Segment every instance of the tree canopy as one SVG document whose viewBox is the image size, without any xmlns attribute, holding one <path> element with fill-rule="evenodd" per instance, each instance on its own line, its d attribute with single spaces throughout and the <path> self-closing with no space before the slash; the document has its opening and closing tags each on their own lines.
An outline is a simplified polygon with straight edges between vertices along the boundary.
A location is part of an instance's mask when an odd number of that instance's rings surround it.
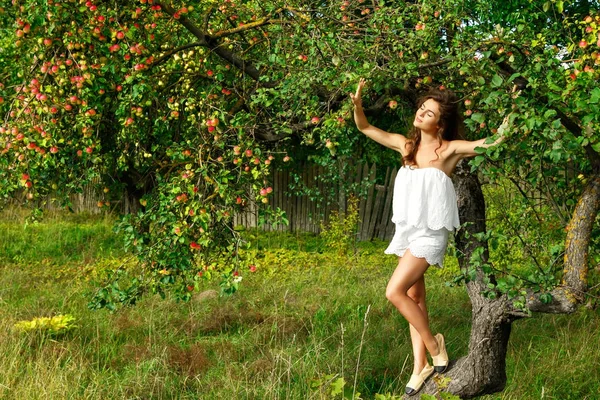
<svg viewBox="0 0 600 400">
<path fill-rule="evenodd" d="M 342 183 L 349 159 L 399 163 L 398 156 L 365 139 L 354 127 L 349 96 L 360 76 L 368 79 L 365 107 L 370 123 L 392 132 L 405 132 L 417 96 L 430 87 L 452 89 L 462 100 L 468 139 L 492 136 L 505 115 L 511 114 L 507 140 L 471 160 L 470 168 L 489 182 L 506 178 L 522 196 L 523 212 L 538 222 L 525 227 L 506 220 L 476 237 L 496 249 L 517 238 L 532 256 L 528 265 L 489 264 L 484 247 L 474 250 L 463 266 L 463 280 L 480 280 L 487 299 L 508 298 L 518 310 L 567 311 L 585 294 L 589 267 L 600 261 L 597 216 L 600 194 L 600 89 L 598 85 L 600 57 L 600 18 L 597 1 L 528 1 L 494 2 L 433 0 L 428 2 L 347 0 L 343 1 L 171 1 L 14 0 L 0 2 L 0 198 L 4 203 L 15 196 L 35 209 L 52 200 L 68 207 L 68 195 L 94 183 L 104 194 L 103 207 L 126 194 L 138 205 L 119 224 L 129 247 L 141 260 L 134 279 L 117 284 L 124 271 L 116 271 L 110 284 L 99 290 L 91 306 L 112 308 L 119 303 L 130 303 L 147 290 L 163 294 L 169 288 L 184 300 L 198 275 L 221 272 L 226 290 L 234 290 L 239 266 L 244 263 L 243 246 L 232 222 L 232 214 L 255 201 L 268 212 L 270 170 L 302 158 L 329 167 Z M 541 231 L 552 248 L 536 248 L 531 243 Z M 516 84 L 520 89 L 518 96 L 510 90 Z"/>
</svg>

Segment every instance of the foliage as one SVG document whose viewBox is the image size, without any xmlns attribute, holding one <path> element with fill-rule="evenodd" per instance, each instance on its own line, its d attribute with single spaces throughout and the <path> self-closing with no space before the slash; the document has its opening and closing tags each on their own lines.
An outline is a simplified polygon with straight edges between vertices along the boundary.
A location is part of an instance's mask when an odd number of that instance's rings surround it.
<svg viewBox="0 0 600 400">
<path fill-rule="evenodd" d="M 343 377 L 338 377 L 332 374 L 328 374 L 318 378 L 311 380 L 311 388 L 321 394 L 320 398 L 329 399 L 333 399 L 338 398 L 342 399 L 361 400 L 360 393 L 356 392 L 353 393 L 353 388 L 347 386 L 347 383 Z"/>
<path fill-rule="evenodd" d="M 351 197 L 348 202 L 348 208 L 345 214 L 335 210 L 330 213 L 328 224 L 321 223 L 321 228 L 320 235 L 324 240 L 327 247 L 333 250 L 333 252 L 339 256 L 347 256 L 356 251 L 357 234 L 357 230 L 359 226 L 359 211 L 358 207 L 359 201 L 357 197 Z"/>
<path fill-rule="evenodd" d="M 309 386 L 311 381 L 331 374 L 346 380 L 345 388 L 354 384 L 363 398 L 399 400 L 412 369 L 410 361 L 411 345 L 407 323 L 384 296 L 385 285 L 396 264 L 395 257 L 383 254 L 387 242 L 358 242 L 359 255 L 345 263 L 341 274 L 337 257 L 317 235 L 246 231 L 245 238 L 257 254 L 270 253 L 252 274 L 248 268 L 240 271 L 244 287 L 232 296 L 220 298 L 218 281 L 202 280 L 186 305 L 179 302 L 168 292 L 165 301 L 156 296 L 146 296 L 134 307 L 112 312 L 88 310 L 86 293 L 94 288 L 87 278 L 124 262 L 127 256 L 120 252 L 120 242 L 109 240 L 102 241 L 106 259 L 101 251 L 89 253 L 83 260 L 70 247 L 82 248 L 91 243 L 77 219 L 61 224 L 47 220 L 28 227 L 29 243 L 21 245 L 39 249 L 56 238 L 74 238 L 58 241 L 60 246 L 52 251 L 40 250 L 45 261 L 28 259 L 16 263 L 0 262 L 0 284 L 3 302 L 0 308 L 0 383 L 0 398 L 28 399 L 43 396 L 54 398 L 176 398 L 181 399 L 216 398 L 319 398 L 317 391 Z M 502 395 L 507 398 L 593 398 L 600 389 L 600 372 L 595 363 L 600 336 L 591 333 L 600 330 L 600 313 L 584 307 L 573 315 L 535 315 L 514 325 L 506 358 L 507 385 Z M 468 352 L 471 308 L 465 289 L 445 287 L 445 276 L 430 268 L 427 273 L 428 307 L 435 329 L 446 333 L 449 354 L 460 355 Z M 16 321 L 58 314 L 76 316 L 79 328 L 57 340 L 46 335 L 15 335 L 11 329 Z M 15 221 L 0 231 L 0 244 L 22 232 L 22 222 Z M 97 228 L 85 228 L 105 239 L 111 228 L 100 218 Z M 358 370 L 357 363 L 367 304 L 371 307 Z M 483 398 L 498 399 L 497 393 Z"/>
<path fill-rule="evenodd" d="M 493 2 L 435 1 L 425 2 L 369 2 L 351 0 L 338 2 L 212 0 L 200 2 L 50 0 L 46 2 L 17 0 L 0 4 L 0 70 L 0 201 L 16 197 L 36 209 L 52 199 L 69 208 L 68 195 L 93 182 L 104 197 L 98 205 L 104 208 L 125 196 L 136 206 L 117 226 L 129 250 L 138 256 L 140 276 L 114 275 L 130 282 L 104 282 L 93 307 L 112 307 L 134 303 L 140 294 L 174 292 L 182 301 L 190 298 L 189 287 L 196 285 L 198 274 L 217 264 L 227 292 L 235 288 L 233 272 L 244 266 L 239 254 L 244 245 L 233 225 L 233 215 L 253 203 L 268 209 L 270 171 L 291 162 L 290 155 L 326 166 L 331 177 L 355 160 L 397 162 L 397 155 L 360 135 L 352 125 L 351 105 L 346 96 L 361 75 L 370 79 L 364 101 L 369 119 L 375 125 L 394 132 L 405 132 L 410 124 L 414 100 L 423 89 L 442 86 L 454 90 L 464 103 L 468 139 L 492 136 L 503 117 L 514 109 L 506 141 L 476 157 L 470 164 L 492 181 L 501 175 L 513 179 L 526 194 L 538 190 L 548 208 L 567 220 L 600 149 L 600 107 L 598 34 L 600 17 L 588 1 L 508 2 L 497 8 Z M 349 184 L 345 173 L 337 173 L 337 185 Z M 514 82 L 524 88 L 520 95 L 510 95 Z M 513 236 L 501 231 L 499 238 Z"/>
<path fill-rule="evenodd" d="M 58 315 L 51 317 L 43 317 L 35 318 L 29 321 L 20 321 L 14 324 L 14 329 L 21 332 L 41 332 L 56 336 L 67 332 L 78 327 L 75 324 L 76 318 L 68 314 L 66 315 Z"/>
</svg>

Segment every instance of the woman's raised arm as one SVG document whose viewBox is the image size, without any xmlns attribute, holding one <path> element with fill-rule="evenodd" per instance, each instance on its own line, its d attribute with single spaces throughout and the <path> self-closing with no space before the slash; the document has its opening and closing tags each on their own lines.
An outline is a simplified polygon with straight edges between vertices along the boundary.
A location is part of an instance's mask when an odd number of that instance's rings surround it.
<svg viewBox="0 0 600 400">
<path fill-rule="evenodd" d="M 362 105 L 362 89 L 365 83 L 364 78 L 361 78 L 358 84 L 357 89 L 355 94 L 349 93 L 354 106 L 354 118 L 357 128 L 368 137 L 385 146 L 399 152 L 404 155 L 405 149 L 405 145 L 407 140 L 405 136 L 400 134 L 390 133 L 380 129 L 372 125 L 367 121 Z"/>
<path fill-rule="evenodd" d="M 488 142 L 491 137 L 489 137 L 474 141 L 456 140 L 450 142 L 453 149 L 454 154 L 457 154 L 464 158 L 472 157 L 478 154 L 475 148 L 487 148 L 501 143 L 505 138 L 505 133 L 509 126 L 510 122 L 510 116 L 514 113 L 510 112 L 504 119 L 503 123 L 499 127 L 497 131 L 497 138 L 492 142 Z"/>
<path fill-rule="evenodd" d="M 510 117 L 515 112 L 511 112 L 504 118 L 503 122 L 499 127 L 497 131 L 497 137 L 493 142 L 489 142 L 490 137 L 474 141 L 455 140 L 451 142 L 451 146 L 453 146 L 454 153 L 459 155 L 463 158 L 472 157 L 478 154 L 475 150 L 477 148 L 487 148 L 501 143 L 505 138 L 505 133 L 508 129 L 511 122 Z M 512 96 L 515 100 L 519 95 L 521 90 L 517 91 L 519 85 L 515 85 L 512 90 Z"/>
</svg>

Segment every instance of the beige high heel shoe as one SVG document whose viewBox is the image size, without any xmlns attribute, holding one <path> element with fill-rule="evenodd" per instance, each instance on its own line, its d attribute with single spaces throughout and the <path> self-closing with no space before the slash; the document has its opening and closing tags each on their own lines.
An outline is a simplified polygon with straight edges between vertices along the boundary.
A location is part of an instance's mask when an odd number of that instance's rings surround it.
<svg viewBox="0 0 600 400">
<path fill-rule="evenodd" d="M 420 391 L 424 383 L 434 372 L 434 367 L 428 364 L 427 364 L 419 374 L 412 374 L 410 379 L 405 389 L 405 393 L 410 396 L 414 395 Z"/>
<path fill-rule="evenodd" d="M 438 344 L 439 352 L 437 356 L 432 356 L 434 369 L 437 373 L 441 373 L 445 372 L 448 366 L 449 362 L 447 352 L 445 346 L 445 340 L 442 334 L 439 333 L 434 336 Z"/>
</svg>

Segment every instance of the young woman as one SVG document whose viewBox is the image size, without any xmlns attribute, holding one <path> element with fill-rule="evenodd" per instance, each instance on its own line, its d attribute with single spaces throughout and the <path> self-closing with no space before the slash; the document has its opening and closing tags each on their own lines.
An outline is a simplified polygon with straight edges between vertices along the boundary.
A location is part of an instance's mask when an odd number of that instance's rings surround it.
<svg viewBox="0 0 600 400">
<path fill-rule="evenodd" d="M 409 138 L 401 134 L 389 133 L 369 124 L 362 109 L 361 95 L 365 80 L 361 78 L 355 94 L 350 94 L 354 107 L 354 119 L 359 130 L 372 139 L 383 145 L 401 153 L 403 164 L 396 177 L 393 200 L 393 221 L 396 226 L 395 234 L 385 253 L 399 255 L 399 263 L 387 285 L 386 296 L 409 322 L 414 359 L 413 373 L 406 387 L 406 393 L 411 396 L 418 392 L 427 378 L 435 372 L 444 373 L 449 363 L 443 335 L 439 333 L 433 337 L 429 327 L 427 312 L 424 274 L 430 265 L 437 265 L 441 267 L 446 249 L 449 232 L 459 227 L 459 221 L 456 196 L 450 177 L 460 159 L 475 156 L 477 147 L 484 148 L 498 143 L 503 139 L 502 132 L 493 143 L 486 143 L 487 139 L 472 141 L 460 140 L 459 135 L 460 116 L 456 97 L 448 90 L 433 90 L 420 98 Z M 432 355 L 433 367 L 428 364 L 426 350 Z M 508 116 L 500 130 L 503 131 L 508 121 Z"/>
</svg>

